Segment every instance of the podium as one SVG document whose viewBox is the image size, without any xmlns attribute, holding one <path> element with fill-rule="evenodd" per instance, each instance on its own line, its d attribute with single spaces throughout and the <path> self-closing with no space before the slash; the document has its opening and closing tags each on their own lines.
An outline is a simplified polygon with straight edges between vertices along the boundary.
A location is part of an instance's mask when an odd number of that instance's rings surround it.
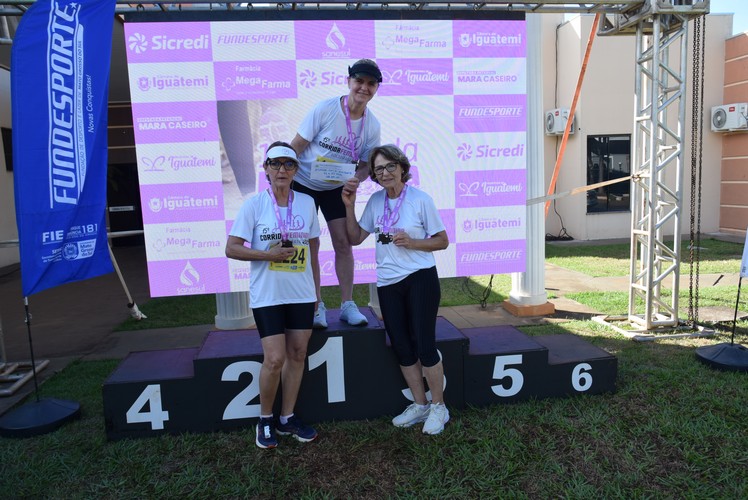
<svg viewBox="0 0 748 500">
<path fill-rule="evenodd" d="M 106 436 L 111 440 L 183 433 L 241 429 L 253 426 L 259 416 L 259 375 L 263 357 L 259 335 L 255 329 L 228 331 L 209 331 L 200 347 L 130 353 L 104 382 L 103 395 Z M 615 391 L 617 358 L 574 335 L 527 336 L 512 326 L 460 329 L 439 316 L 436 331 L 437 346 L 444 365 L 445 381 L 444 395 L 447 406 L 454 409 L 510 403 L 531 398 L 567 397 L 576 394 L 601 394 Z M 370 323 L 364 328 L 332 320 L 327 330 L 313 330 L 296 411 L 306 422 L 371 419 L 399 414 L 412 400 L 382 324 L 368 308 L 360 308 Z M 329 317 L 338 317 L 333 309 Z"/>
</svg>

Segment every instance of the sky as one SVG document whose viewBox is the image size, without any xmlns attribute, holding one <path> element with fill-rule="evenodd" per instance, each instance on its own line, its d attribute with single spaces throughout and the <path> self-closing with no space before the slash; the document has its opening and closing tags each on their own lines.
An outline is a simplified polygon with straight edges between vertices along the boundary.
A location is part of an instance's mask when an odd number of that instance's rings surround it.
<svg viewBox="0 0 748 500">
<path fill-rule="evenodd" d="M 748 31 L 748 1 L 744 0 L 711 0 L 710 5 L 710 14 L 725 13 L 734 13 L 733 22 L 733 34 L 736 34 Z"/>
</svg>

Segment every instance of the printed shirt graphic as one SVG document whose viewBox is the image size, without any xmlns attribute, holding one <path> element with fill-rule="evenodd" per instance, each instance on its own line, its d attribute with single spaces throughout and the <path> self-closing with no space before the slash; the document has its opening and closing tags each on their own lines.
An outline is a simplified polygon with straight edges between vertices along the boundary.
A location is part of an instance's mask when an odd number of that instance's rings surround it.
<svg viewBox="0 0 748 500">
<path fill-rule="evenodd" d="M 340 96 L 323 101 L 316 105 L 299 126 L 298 134 L 309 142 L 309 146 L 300 155 L 300 167 L 294 180 L 311 189 L 322 191 L 339 188 L 341 184 L 310 179 L 311 163 L 323 159 L 336 162 L 353 162 L 353 157 L 345 117 L 340 102 Z M 361 119 L 351 121 L 351 127 L 355 137 L 355 147 L 361 160 L 368 161 L 369 154 L 373 148 L 381 144 L 380 131 L 380 123 L 367 106 L 364 122 L 363 137 L 360 133 Z"/>
<path fill-rule="evenodd" d="M 406 231 L 412 239 L 424 239 L 446 229 L 433 200 L 427 193 L 408 185 L 406 195 L 396 219 L 389 230 L 390 234 Z M 436 263 L 432 252 L 404 249 L 391 243 L 387 244 L 376 242 L 377 287 L 390 285 L 400 281 L 416 271 L 433 267 Z M 385 189 L 375 193 L 368 201 L 358 225 L 376 238 L 381 230 L 384 206 Z M 397 200 L 388 199 L 390 210 L 394 209 Z"/>
<path fill-rule="evenodd" d="M 270 271 L 270 261 L 250 261 L 250 305 L 254 308 L 283 304 L 315 302 L 316 297 L 309 252 L 309 239 L 319 237 L 320 231 L 316 208 L 313 199 L 305 194 L 295 192 L 292 206 L 293 220 L 289 229 L 289 237 L 295 246 L 305 246 L 307 263 L 304 273 L 276 272 Z M 254 250 L 267 250 L 281 239 L 272 199 L 267 191 L 263 191 L 244 202 L 234 222 L 229 234 L 246 240 Z M 280 216 L 285 219 L 288 208 L 279 206 Z"/>
</svg>

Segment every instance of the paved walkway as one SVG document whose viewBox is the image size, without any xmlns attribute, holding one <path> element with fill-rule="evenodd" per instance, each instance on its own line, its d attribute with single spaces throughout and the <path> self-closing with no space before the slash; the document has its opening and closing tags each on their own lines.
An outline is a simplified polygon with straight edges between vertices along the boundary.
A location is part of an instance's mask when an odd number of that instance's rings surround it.
<svg viewBox="0 0 748 500">
<path fill-rule="evenodd" d="M 199 346 L 208 332 L 216 328 L 212 325 L 119 332 L 112 331 L 128 318 L 127 298 L 116 273 L 61 286 L 32 295 L 29 299 L 30 325 L 36 360 L 49 359 L 49 365 L 39 372 L 39 379 L 44 380 L 77 359 L 121 359 L 131 352 Z M 509 314 L 499 305 L 490 305 L 484 309 L 477 305 L 440 308 L 440 313 L 458 328 L 481 327 L 499 325 L 526 325 L 562 321 L 570 317 L 588 317 L 596 312 L 564 296 L 572 292 L 587 291 L 628 291 L 628 277 L 598 278 L 546 264 L 545 285 L 557 312 L 553 316 L 521 318 Z M 0 270 L 0 337 L 0 362 L 22 362 L 30 359 L 28 337 L 19 268 L 14 266 Z M 144 247 L 118 247 L 114 252 L 132 297 L 140 305 L 149 299 Z M 0 397 L 0 415 L 33 390 L 33 382 L 28 382 L 12 396 Z M 701 275 L 701 287 L 712 286 L 719 276 Z M 736 273 L 720 278 L 720 285 L 739 283 Z"/>
</svg>

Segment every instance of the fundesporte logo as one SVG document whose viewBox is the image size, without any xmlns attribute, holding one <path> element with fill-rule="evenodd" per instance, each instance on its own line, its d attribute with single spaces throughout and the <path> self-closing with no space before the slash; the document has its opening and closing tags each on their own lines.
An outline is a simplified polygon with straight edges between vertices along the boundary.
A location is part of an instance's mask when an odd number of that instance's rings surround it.
<svg viewBox="0 0 748 500">
<path fill-rule="evenodd" d="M 145 36 L 140 33 L 135 32 L 128 37 L 128 47 L 132 52 L 133 50 L 136 54 L 140 54 L 146 51 L 148 47 L 148 42 Z"/>
<path fill-rule="evenodd" d="M 318 78 L 315 72 L 309 69 L 305 69 L 307 70 L 302 71 L 299 76 L 299 80 L 301 85 L 306 88 L 310 88 L 316 86 Z"/>
<path fill-rule="evenodd" d="M 457 147 L 457 157 L 464 161 L 470 160 L 473 155 L 472 145 L 465 143 L 463 143 Z"/>
</svg>

